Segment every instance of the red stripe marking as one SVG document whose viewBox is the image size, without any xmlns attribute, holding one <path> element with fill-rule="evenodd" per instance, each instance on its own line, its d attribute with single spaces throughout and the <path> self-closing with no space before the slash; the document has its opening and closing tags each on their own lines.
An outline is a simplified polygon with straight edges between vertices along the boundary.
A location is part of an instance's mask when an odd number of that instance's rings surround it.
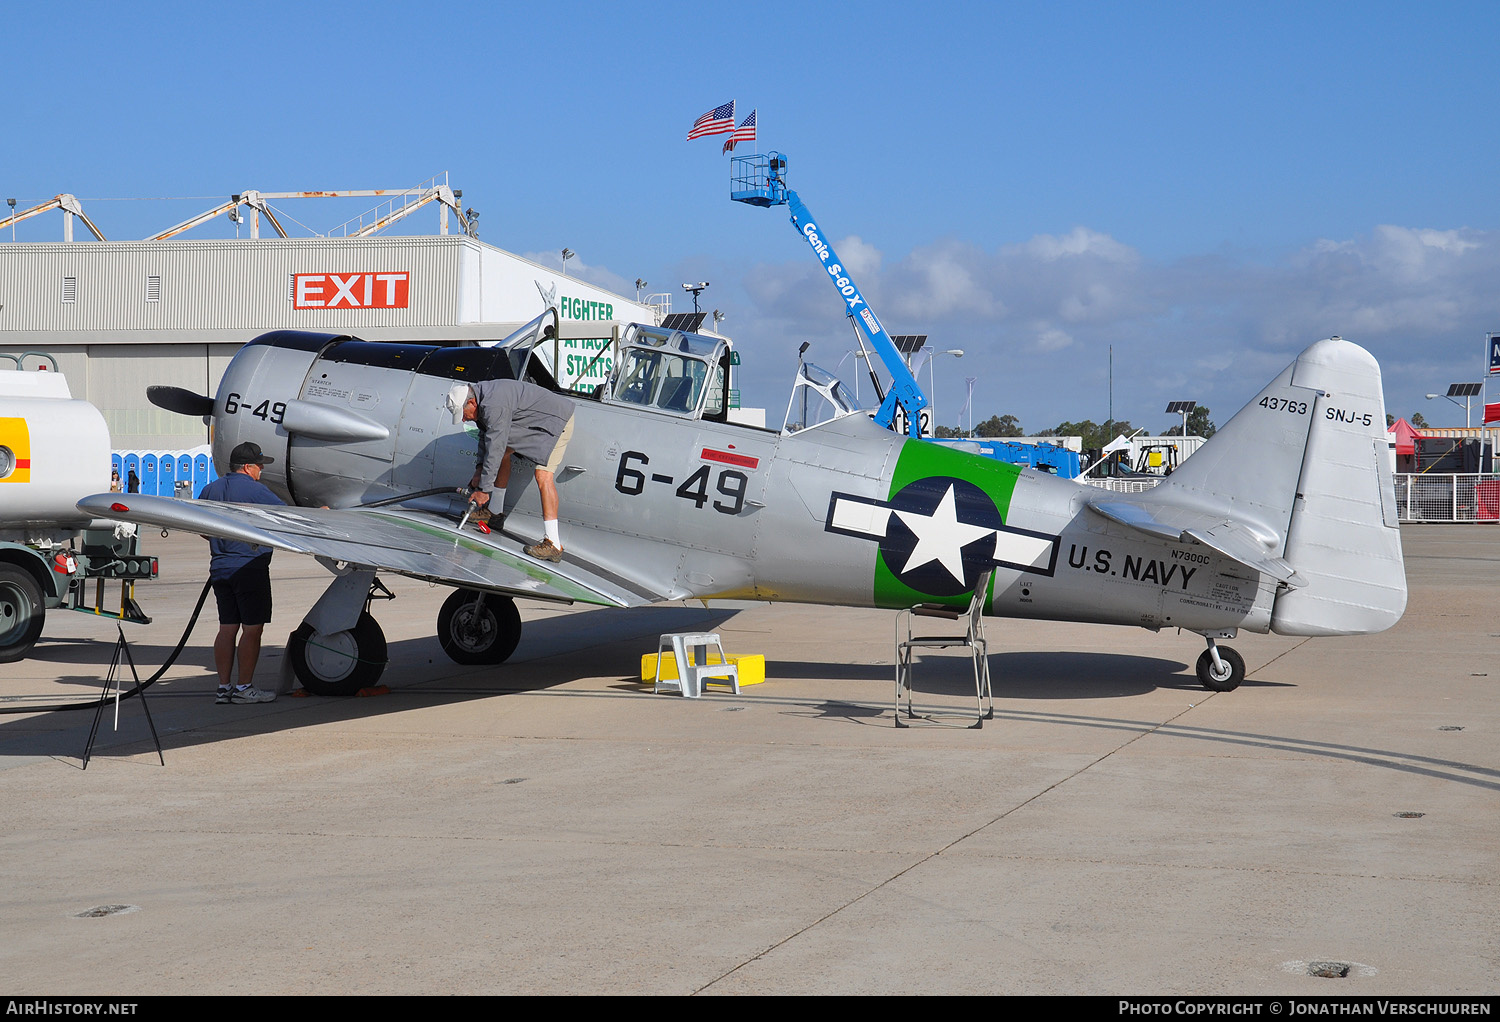
<svg viewBox="0 0 1500 1022">
<path fill-rule="evenodd" d="M 701 453 L 701 459 L 752 469 L 758 467 L 759 459 L 755 457 L 741 455 L 712 449 L 704 448 Z"/>
<path fill-rule="evenodd" d="M 15 468 L 20 469 L 29 469 L 31 461 L 29 458 L 17 458 L 15 462 Z"/>
</svg>

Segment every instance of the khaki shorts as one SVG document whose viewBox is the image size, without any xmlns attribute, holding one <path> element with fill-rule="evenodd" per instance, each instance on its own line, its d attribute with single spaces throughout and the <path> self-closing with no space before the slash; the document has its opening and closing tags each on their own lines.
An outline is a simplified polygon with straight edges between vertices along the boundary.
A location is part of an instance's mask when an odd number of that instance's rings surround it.
<svg viewBox="0 0 1500 1022">
<path fill-rule="evenodd" d="M 573 431 L 574 417 L 570 416 L 564 428 L 558 437 L 555 447 L 544 468 L 547 471 L 555 476 L 560 467 Z"/>
</svg>

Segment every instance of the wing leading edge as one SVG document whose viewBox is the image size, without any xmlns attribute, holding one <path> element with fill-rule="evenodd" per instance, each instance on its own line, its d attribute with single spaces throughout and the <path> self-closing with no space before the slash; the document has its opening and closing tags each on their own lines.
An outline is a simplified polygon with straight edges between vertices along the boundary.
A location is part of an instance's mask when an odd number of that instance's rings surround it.
<svg viewBox="0 0 1500 1022">
<path fill-rule="evenodd" d="M 665 596 L 631 589 L 575 563 L 547 564 L 523 556 L 516 542 L 496 532 L 488 536 L 458 531 L 453 521 L 430 513 L 385 509 L 331 509 L 219 503 L 134 494 L 92 494 L 77 503 L 80 510 L 97 517 L 131 521 L 256 544 L 402 574 L 439 583 L 534 599 L 616 606 L 641 606 Z"/>
</svg>

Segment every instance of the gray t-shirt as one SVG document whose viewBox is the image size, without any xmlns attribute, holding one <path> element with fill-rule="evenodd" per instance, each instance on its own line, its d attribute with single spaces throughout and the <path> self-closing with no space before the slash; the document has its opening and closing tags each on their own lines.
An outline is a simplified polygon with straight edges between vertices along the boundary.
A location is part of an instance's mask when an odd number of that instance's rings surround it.
<svg viewBox="0 0 1500 1022">
<path fill-rule="evenodd" d="M 572 401 L 534 384 L 513 380 L 491 380 L 472 384 L 479 406 L 476 420 L 480 433 L 480 490 L 490 491 L 507 447 L 543 466 L 553 452 L 558 437 L 575 411 Z"/>
</svg>

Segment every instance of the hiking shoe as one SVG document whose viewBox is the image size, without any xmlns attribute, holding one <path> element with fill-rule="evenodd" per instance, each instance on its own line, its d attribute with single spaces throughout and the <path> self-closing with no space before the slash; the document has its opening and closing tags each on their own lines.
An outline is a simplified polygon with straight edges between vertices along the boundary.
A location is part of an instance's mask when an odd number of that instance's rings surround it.
<svg viewBox="0 0 1500 1022">
<path fill-rule="evenodd" d="M 528 556 L 541 560 L 545 560 L 556 563 L 562 561 L 563 550 L 552 543 L 550 539 L 544 538 L 540 543 L 523 547 L 523 552 Z"/>
<path fill-rule="evenodd" d="M 260 690 L 252 686 L 247 686 L 233 690 L 229 700 L 235 704 L 250 703 L 267 703 L 275 700 L 275 693 Z"/>
<path fill-rule="evenodd" d="M 218 687 L 216 690 L 215 704 L 229 704 L 231 701 L 231 689 L 228 687 Z"/>
</svg>

